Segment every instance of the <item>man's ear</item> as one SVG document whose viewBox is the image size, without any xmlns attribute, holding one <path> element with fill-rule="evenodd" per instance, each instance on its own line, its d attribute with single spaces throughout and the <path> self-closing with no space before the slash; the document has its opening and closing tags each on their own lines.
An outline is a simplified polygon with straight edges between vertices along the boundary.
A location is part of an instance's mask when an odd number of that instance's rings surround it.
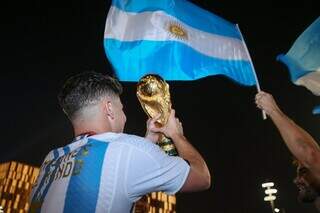
<svg viewBox="0 0 320 213">
<path fill-rule="evenodd" d="M 104 106 L 105 112 L 108 118 L 114 119 L 114 115 L 113 106 L 112 102 L 110 100 L 106 100 L 108 101 L 105 101 Z"/>
</svg>

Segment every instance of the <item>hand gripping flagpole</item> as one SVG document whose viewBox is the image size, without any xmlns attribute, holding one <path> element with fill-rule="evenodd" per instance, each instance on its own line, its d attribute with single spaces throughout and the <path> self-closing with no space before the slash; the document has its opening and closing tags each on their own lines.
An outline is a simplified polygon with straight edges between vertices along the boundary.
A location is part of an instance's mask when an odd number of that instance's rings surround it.
<svg viewBox="0 0 320 213">
<path fill-rule="evenodd" d="M 251 57 L 245 42 L 244 38 L 238 25 L 237 23 L 236 26 L 240 34 L 242 42 L 245 48 L 245 50 L 250 61 L 250 65 L 255 78 L 257 91 L 260 92 L 261 90 L 260 86 L 255 70 Z M 267 117 L 266 114 L 264 110 L 262 110 L 262 115 L 264 120 L 268 118 Z"/>
</svg>

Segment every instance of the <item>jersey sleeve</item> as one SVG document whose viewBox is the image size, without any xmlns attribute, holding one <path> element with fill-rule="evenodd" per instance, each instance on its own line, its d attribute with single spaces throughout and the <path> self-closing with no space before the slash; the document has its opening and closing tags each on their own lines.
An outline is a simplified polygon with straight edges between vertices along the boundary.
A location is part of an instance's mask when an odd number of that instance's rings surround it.
<svg viewBox="0 0 320 213">
<path fill-rule="evenodd" d="M 142 138 L 138 146 L 131 150 L 130 157 L 130 161 L 128 165 L 127 180 L 127 189 L 128 195 L 130 200 L 134 202 L 142 196 L 151 192 L 155 192 L 160 191 L 164 192 L 168 194 L 174 194 L 181 189 L 189 173 L 190 167 L 185 160 L 180 157 L 176 156 L 169 156 L 162 151 L 158 146 Z"/>
</svg>

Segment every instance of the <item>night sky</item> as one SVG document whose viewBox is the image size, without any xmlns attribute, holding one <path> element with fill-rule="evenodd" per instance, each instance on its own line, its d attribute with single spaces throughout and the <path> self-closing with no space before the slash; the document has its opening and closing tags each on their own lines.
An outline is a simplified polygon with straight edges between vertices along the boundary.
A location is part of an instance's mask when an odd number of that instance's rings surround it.
<svg viewBox="0 0 320 213">
<path fill-rule="evenodd" d="M 110 2 L 99 0 L 60 0 L 52 1 L 31 0 L 27 1 L 13 1 L 4 7 L 2 31 L 3 38 L 1 48 L 2 56 L 1 65 L 1 141 L 0 162 L 15 160 L 39 167 L 45 155 L 52 149 L 63 146 L 71 141 L 73 137 L 71 125 L 60 109 L 56 98 L 61 85 L 68 76 L 84 71 L 93 70 L 112 75 L 112 68 L 105 56 L 103 45 L 104 26 Z M 190 141 L 204 156 L 211 172 L 213 187 L 205 192 L 184 194 L 178 194 L 178 212 L 251 213 L 271 212 L 269 205 L 263 201 L 264 194 L 260 184 L 267 179 L 275 182 L 276 187 L 279 191 L 275 206 L 286 209 L 286 213 L 311 213 L 316 211 L 313 205 L 299 203 L 296 198 L 297 190 L 292 181 L 296 170 L 291 164 L 292 158 L 271 120 L 263 121 L 261 113 L 254 104 L 255 87 L 243 87 L 222 76 L 212 76 L 192 82 L 169 82 L 173 105 L 184 127 L 185 134 Z M 319 15 L 319 7 L 315 7 L 316 1 L 306 0 L 285 5 L 264 1 L 253 2 L 213 1 L 198 0 L 194 3 L 240 26 L 253 60 L 261 86 L 265 90 L 272 93 L 280 106 L 290 117 L 309 132 L 316 140 L 320 140 L 319 124 L 320 118 L 311 114 L 313 106 L 320 103 L 320 99 L 304 88 L 291 83 L 286 67 L 275 59 L 278 53 L 286 53 L 296 39 Z M 144 136 L 146 117 L 135 95 L 136 85 L 132 83 L 124 83 L 124 92 L 122 98 L 127 119 L 125 132 Z"/>
</svg>

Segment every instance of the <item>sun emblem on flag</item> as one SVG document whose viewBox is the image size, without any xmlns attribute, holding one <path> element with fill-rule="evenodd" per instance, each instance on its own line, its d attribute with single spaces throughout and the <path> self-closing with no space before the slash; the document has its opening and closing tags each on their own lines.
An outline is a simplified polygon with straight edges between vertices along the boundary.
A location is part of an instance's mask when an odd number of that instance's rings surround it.
<svg viewBox="0 0 320 213">
<path fill-rule="evenodd" d="M 173 23 L 169 23 L 168 28 L 168 32 L 173 36 L 176 38 L 183 40 L 188 40 L 188 35 L 186 29 L 185 30 L 181 24 L 176 22 L 171 22 Z"/>
</svg>

